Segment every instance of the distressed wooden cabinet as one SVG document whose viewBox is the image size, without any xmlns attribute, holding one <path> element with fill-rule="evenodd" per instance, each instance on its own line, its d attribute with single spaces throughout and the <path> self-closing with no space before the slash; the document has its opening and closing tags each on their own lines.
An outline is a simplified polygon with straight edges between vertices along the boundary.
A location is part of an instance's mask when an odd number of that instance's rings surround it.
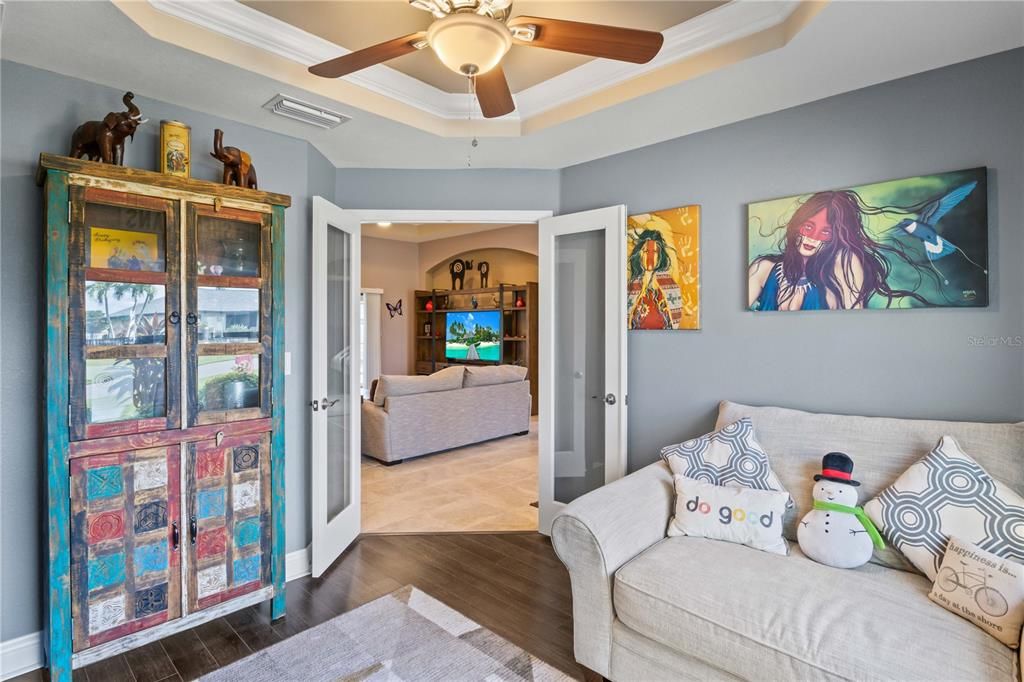
<svg viewBox="0 0 1024 682">
<path fill-rule="evenodd" d="M 284 451 L 283 368 L 284 210 L 291 202 L 287 196 L 43 154 L 37 179 L 45 189 L 47 320 L 46 363 L 46 460 L 49 550 L 46 647 L 52 680 L 71 680 L 71 670 L 263 600 L 272 599 L 274 618 L 284 614 Z"/>
</svg>

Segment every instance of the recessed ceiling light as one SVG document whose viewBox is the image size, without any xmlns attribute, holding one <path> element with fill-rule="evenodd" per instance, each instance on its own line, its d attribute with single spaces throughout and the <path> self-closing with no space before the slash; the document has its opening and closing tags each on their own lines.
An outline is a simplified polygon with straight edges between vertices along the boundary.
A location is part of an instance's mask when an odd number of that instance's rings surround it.
<svg viewBox="0 0 1024 682">
<path fill-rule="evenodd" d="M 393 224 L 390 222 L 377 222 L 376 224 L 378 227 L 385 228 L 389 227 Z"/>
</svg>

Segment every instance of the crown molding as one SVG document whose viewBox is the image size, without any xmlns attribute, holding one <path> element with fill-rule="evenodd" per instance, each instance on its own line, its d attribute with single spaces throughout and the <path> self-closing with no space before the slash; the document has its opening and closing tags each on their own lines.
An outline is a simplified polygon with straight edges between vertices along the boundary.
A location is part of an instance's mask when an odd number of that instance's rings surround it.
<svg viewBox="0 0 1024 682">
<path fill-rule="evenodd" d="M 596 59 L 513 95 L 517 107 L 516 111 L 498 120 L 521 121 L 687 58 L 780 24 L 785 21 L 800 4 L 799 0 L 764 2 L 757 0 L 734 0 L 664 31 L 665 43 L 657 57 L 649 63 L 639 65 L 603 59 Z M 147 0 L 151 6 L 161 12 L 307 67 L 352 51 L 234 0 Z M 348 82 L 442 119 L 453 120 L 482 117 L 477 104 L 468 113 L 466 96 L 461 93 L 449 93 L 380 63 L 343 78 Z"/>
<path fill-rule="evenodd" d="M 786 21 L 800 4 L 800 0 L 787 0 L 775 2 L 763 2 L 756 0 L 733 0 L 728 3 L 663 31 L 664 43 L 657 56 L 646 64 L 635 64 L 604 59 L 595 59 L 516 94 L 516 103 L 524 119 L 528 118 L 656 70 L 660 68 L 770 28 Z"/>
</svg>

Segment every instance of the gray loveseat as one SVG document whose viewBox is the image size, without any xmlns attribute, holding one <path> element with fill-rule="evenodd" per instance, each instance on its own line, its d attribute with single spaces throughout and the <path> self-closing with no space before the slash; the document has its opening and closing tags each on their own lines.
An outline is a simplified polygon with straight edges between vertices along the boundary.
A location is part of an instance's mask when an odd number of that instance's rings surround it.
<svg viewBox="0 0 1024 682">
<path fill-rule="evenodd" d="M 362 453 L 392 465 L 406 459 L 514 434 L 527 433 L 530 427 L 531 396 L 529 382 L 525 380 L 526 368 L 508 365 L 495 366 L 450 367 L 428 376 L 382 376 L 375 387 L 373 399 L 362 403 Z"/>
<path fill-rule="evenodd" d="M 858 569 L 842 570 L 820 565 L 804 557 L 793 540 L 788 558 L 729 543 L 690 537 L 664 537 L 673 504 L 672 480 L 668 468 L 660 461 L 575 500 L 554 521 L 551 541 L 569 571 L 572 585 L 575 657 L 581 664 L 614 681 L 753 679 L 765 680 L 850 679 L 1021 681 L 1021 656 L 968 621 L 936 605 L 927 598 L 932 583 L 890 551 L 877 552 L 872 562 Z M 776 472 L 794 498 L 797 510 L 787 515 L 786 537 L 795 540 L 794 523 L 810 506 L 811 484 L 824 452 L 839 450 L 849 453 L 855 462 L 855 477 L 861 481 L 861 504 L 872 498 L 948 433 L 996 478 L 1024 494 L 1024 425 L 888 419 L 815 414 L 774 407 L 753 407 L 724 402 L 720 405 L 717 428 L 745 416 L 750 417 Z"/>
</svg>

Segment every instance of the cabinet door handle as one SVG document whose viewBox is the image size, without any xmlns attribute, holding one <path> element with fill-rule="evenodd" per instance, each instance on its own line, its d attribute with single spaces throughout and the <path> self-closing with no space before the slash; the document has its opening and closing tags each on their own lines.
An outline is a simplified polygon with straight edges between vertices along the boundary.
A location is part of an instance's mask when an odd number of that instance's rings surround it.
<svg viewBox="0 0 1024 682">
<path fill-rule="evenodd" d="M 180 312 L 176 311 L 172 311 L 168 317 L 168 322 L 172 325 L 177 325 L 180 321 Z"/>
<path fill-rule="evenodd" d="M 178 551 L 180 544 L 180 533 L 177 521 L 172 522 L 172 548 L 174 551 Z"/>
<path fill-rule="evenodd" d="M 189 312 L 186 316 L 186 320 L 187 324 L 192 325 L 196 325 L 198 321 L 198 316 L 193 312 Z"/>
<path fill-rule="evenodd" d="M 195 545 L 196 541 L 197 533 L 197 520 L 195 516 L 191 516 L 189 522 L 190 544 Z"/>
</svg>

